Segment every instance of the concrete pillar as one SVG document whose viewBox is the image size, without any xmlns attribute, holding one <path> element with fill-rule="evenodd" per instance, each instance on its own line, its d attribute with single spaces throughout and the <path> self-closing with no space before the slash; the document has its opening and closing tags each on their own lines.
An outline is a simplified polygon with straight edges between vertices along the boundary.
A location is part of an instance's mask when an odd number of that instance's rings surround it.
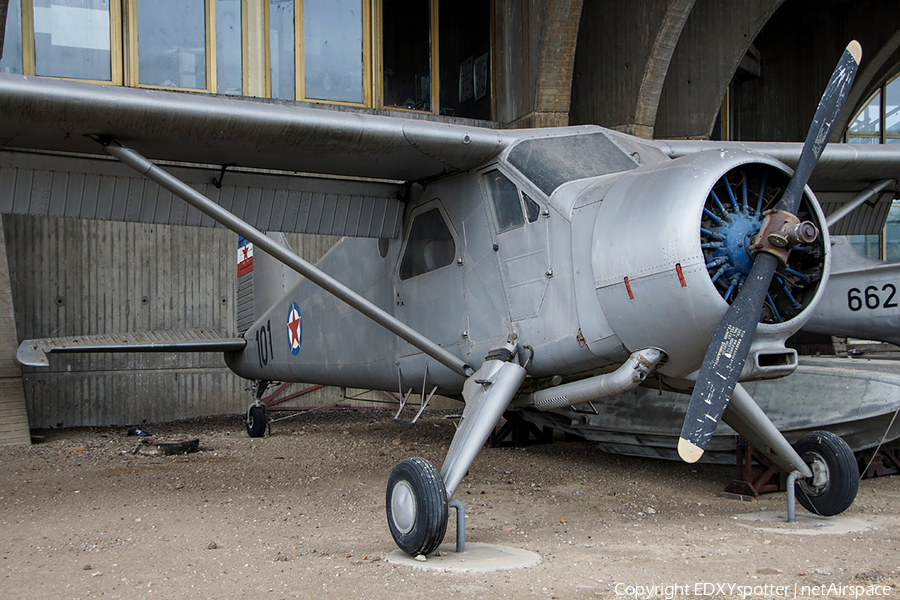
<svg viewBox="0 0 900 600">
<path fill-rule="evenodd" d="M 31 440 L 23 386 L 21 368 L 15 357 L 18 344 L 4 232 L 0 216 L 0 445 L 29 445 Z"/>
</svg>

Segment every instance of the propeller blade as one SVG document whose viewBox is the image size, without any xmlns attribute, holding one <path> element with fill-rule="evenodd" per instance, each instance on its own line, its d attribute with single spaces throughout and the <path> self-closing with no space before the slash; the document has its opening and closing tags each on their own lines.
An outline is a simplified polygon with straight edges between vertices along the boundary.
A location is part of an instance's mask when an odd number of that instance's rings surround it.
<svg viewBox="0 0 900 600">
<path fill-rule="evenodd" d="M 772 277 L 779 264 L 778 258 L 766 252 L 759 252 L 743 286 L 718 327 L 703 360 L 688 408 L 678 444 L 678 453 L 684 461 L 692 463 L 700 459 L 729 401 L 748 355 Z M 797 211 L 808 180 L 832 133 L 856 73 L 861 57 L 861 46 L 854 40 L 848 45 L 834 71 L 817 108 L 795 171 L 775 210 L 793 213 Z"/>
</svg>

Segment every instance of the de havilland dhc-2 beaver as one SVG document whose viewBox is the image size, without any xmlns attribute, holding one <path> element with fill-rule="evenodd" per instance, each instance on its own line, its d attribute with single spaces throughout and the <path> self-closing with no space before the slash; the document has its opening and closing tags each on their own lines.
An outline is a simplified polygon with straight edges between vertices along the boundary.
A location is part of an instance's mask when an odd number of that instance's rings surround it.
<svg viewBox="0 0 900 600">
<path fill-rule="evenodd" d="M 312 108 L 285 103 L 131 88 L 0 74 L 0 140 L 14 153 L 51 151 L 59 172 L 77 168 L 100 177 L 136 177 L 109 155 L 152 182 L 103 206 L 88 191 L 56 203 L 52 194 L 0 199 L 4 212 L 227 227 L 240 235 L 239 319 L 246 331 L 238 338 L 196 334 L 26 340 L 18 353 L 23 364 L 47 364 L 46 351 L 222 350 L 232 371 L 259 384 L 247 416 L 250 435 L 263 435 L 267 415 L 260 399 L 270 381 L 296 381 L 375 390 L 418 390 L 465 399 L 465 408 L 441 470 L 419 457 L 401 461 L 389 476 L 385 507 L 390 531 L 399 548 L 413 555 L 433 553 L 446 534 L 449 501 L 501 416 L 508 410 L 552 411 L 621 394 L 654 377 L 692 390 L 676 450 L 685 461 L 697 462 L 721 419 L 797 479 L 797 496 L 805 507 L 825 516 L 843 512 L 856 498 L 858 472 L 853 454 L 837 435 L 815 432 L 791 446 L 739 382 L 790 375 L 799 361 L 784 341 L 808 321 L 828 283 L 831 249 L 825 218 L 812 189 L 838 190 L 850 197 L 876 181 L 894 178 L 900 166 L 900 148 L 827 144 L 857 68 L 862 51 L 855 41 L 844 52 L 825 91 L 804 144 L 645 140 L 591 125 L 514 131 Z M 344 235 L 315 266 L 294 254 L 279 231 Z M 291 175 L 289 187 L 252 203 L 240 187 L 242 167 L 264 176 Z M 228 165 L 230 172 L 214 184 L 193 178 L 191 166 Z M 17 177 L 14 159 L 0 168 L 0 179 Z"/>
</svg>

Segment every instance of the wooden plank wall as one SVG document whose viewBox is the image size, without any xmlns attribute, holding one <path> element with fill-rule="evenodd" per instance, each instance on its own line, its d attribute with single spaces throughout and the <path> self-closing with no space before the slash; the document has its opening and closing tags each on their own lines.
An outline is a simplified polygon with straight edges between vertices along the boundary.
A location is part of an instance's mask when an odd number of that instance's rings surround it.
<svg viewBox="0 0 900 600">
<path fill-rule="evenodd" d="M 153 225 L 58 218 L 9 215 L 4 218 L 12 293 L 16 308 L 16 344 L 22 339 L 150 330 L 175 330 L 199 327 L 215 329 L 226 335 L 236 335 L 236 233 L 219 229 Z M 209 415 L 243 413 L 250 401 L 249 383 L 232 374 L 225 366 L 220 353 L 168 354 L 126 354 L 50 355 L 50 369 L 24 368 L 24 387 L 30 427 L 131 425 Z M 335 238 L 294 234 L 289 241 L 308 260 L 317 260 L 334 242 Z"/>
</svg>

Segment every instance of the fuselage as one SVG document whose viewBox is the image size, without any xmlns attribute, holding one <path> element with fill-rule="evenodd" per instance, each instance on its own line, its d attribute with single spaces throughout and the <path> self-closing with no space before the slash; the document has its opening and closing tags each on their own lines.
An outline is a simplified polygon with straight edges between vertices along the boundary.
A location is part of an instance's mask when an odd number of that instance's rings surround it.
<svg viewBox="0 0 900 600">
<path fill-rule="evenodd" d="M 597 128 L 520 132 L 521 139 L 495 160 L 476 169 L 413 186 L 406 203 L 403 232 L 398 239 L 343 238 L 317 263 L 319 268 L 477 369 L 489 351 L 515 334 L 520 360 L 533 380 L 552 377 L 574 378 L 598 372 L 624 361 L 632 351 L 647 347 L 661 348 L 670 358 L 659 370 L 670 377 L 687 378 L 698 368 L 710 339 L 729 304 L 723 298 L 725 286 L 714 284 L 709 252 L 701 247 L 706 224 L 704 209 L 715 186 L 740 187 L 733 173 L 772 173 L 771 187 L 790 170 L 772 159 L 742 151 L 702 153 L 673 160 L 643 141 Z M 465 379 L 305 280 L 301 280 L 259 318 L 246 334 L 246 351 L 225 356 L 229 367 L 248 379 L 295 381 L 385 390 L 435 388 L 445 394 L 459 393 Z M 797 364 L 782 343 L 807 318 L 818 288 L 812 285 L 794 312 L 760 326 L 745 378 L 781 376 Z M 746 207 L 734 213 L 752 225 L 762 209 Z M 809 213 L 823 222 L 816 201 L 809 199 Z M 821 263 L 828 261 L 824 244 L 819 244 Z M 816 283 L 828 277 L 825 264 Z"/>
</svg>

